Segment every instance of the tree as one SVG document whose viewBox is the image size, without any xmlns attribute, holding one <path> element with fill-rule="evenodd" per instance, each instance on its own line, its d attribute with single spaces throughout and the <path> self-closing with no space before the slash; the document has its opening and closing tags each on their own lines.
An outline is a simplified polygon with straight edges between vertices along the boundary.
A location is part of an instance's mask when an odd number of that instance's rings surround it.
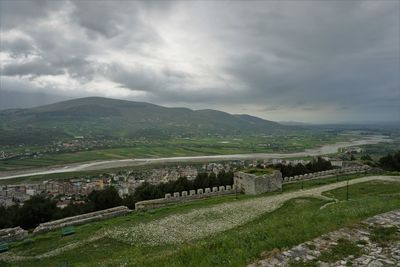
<svg viewBox="0 0 400 267">
<path fill-rule="evenodd" d="M 234 175 L 232 171 L 226 172 L 223 170 L 218 173 L 217 178 L 219 185 L 224 185 L 222 186 L 231 185 L 233 184 L 233 179 Z"/>
<path fill-rule="evenodd" d="M 209 183 L 207 187 L 211 187 L 209 188 L 220 185 L 218 183 L 218 182 L 216 174 L 213 172 L 212 171 L 208 177 L 209 181 Z"/>
<path fill-rule="evenodd" d="M 52 219 L 57 210 L 56 202 L 48 197 L 44 195 L 37 195 L 24 202 L 24 205 L 19 210 L 19 225 L 25 229 L 35 228 L 38 224 L 49 221 Z"/>
<path fill-rule="evenodd" d="M 393 155 L 389 154 L 388 155 L 381 158 L 380 157 L 379 163 L 382 168 L 386 170 L 395 171 L 400 171 L 400 151 L 399 151 Z"/>
<path fill-rule="evenodd" d="M 366 154 L 361 156 L 361 160 L 366 161 L 372 161 L 373 160 L 370 155 Z"/>
<path fill-rule="evenodd" d="M 19 216 L 20 214 L 19 209 L 21 208 L 17 205 L 14 205 L 7 208 L 3 206 L 0 206 L 0 229 L 3 228 L 9 228 L 17 226 L 19 224 L 20 220 Z"/>
<path fill-rule="evenodd" d="M 303 165 L 303 164 L 299 163 L 298 164 L 294 166 L 293 171 L 294 173 L 299 174 L 304 174 L 308 172 L 307 168 Z"/>
<path fill-rule="evenodd" d="M 156 190 L 156 186 L 151 184 L 147 182 L 145 182 L 137 188 L 136 189 L 134 193 L 134 198 L 135 202 L 146 200 L 153 199 L 161 197 L 158 192 L 160 191 Z"/>
<path fill-rule="evenodd" d="M 93 191 L 88 197 L 90 201 L 94 204 L 94 208 L 96 211 L 99 210 L 110 208 L 118 206 L 122 204 L 122 200 L 117 191 L 114 187 L 110 186 L 112 187 L 107 187 L 106 189 L 99 191 Z"/>
<path fill-rule="evenodd" d="M 123 205 L 128 207 L 130 209 L 134 209 L 135 207 L 135 203 L 137 202 L 135 197 L 134 194 L 131 194 L 127 196 L 123 199 Z"/>
<path fill-rule="evenodd" d="M 193 183 L 186 178 L 188 177 L 181 177 L 177 179 L 174 184 L 174 192 L 178 192 L 187 191 L 193 189 Z"/>
<path fill-rule="evenodd" d="M 209 187 L 210 182 L 209 181 L 209 177 L 207 173 L 198 173 L 196 177 L 193 182 L 193 185 L 194 189 L 199 189 Z"/>
</svg>

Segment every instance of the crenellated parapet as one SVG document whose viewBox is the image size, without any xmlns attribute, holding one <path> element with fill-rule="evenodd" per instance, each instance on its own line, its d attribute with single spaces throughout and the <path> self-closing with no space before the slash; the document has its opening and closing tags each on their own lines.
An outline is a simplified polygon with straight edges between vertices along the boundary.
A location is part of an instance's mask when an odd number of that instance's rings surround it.
<svg viewBox="0 0 400 267">
<path fill-rule="evenodd" d="M 364 166 L 357 166 L 344 168 L 327 170 L 326 171 L 322 171 L 300 175 L 292 176 L 283 178 L 283 183 L 289 183 L 304 180 L 317 179 L 321 178 L 334 176 L 336 175 L 345 174 L 358 173 L 367 171 L 371 168 L 370 167 L 366 165 L 362 165 Z"/>
<path fill-rule="evenodd" d="M 226 185 L 228 186 L 223 186 L 208 188 L 193 190 L 186 191 L 170 193 L 165 194 L 165 197 L 157 199 L 141 201 L 135 204 L 135 210 L 146 210 L 161 207 L 170 204 L 190 201 L 194 200 L 207 198 L 215 196 L 219 196 L 233 194 L 235 193 L 234 187 L 230 185 Z"/>
</svg>

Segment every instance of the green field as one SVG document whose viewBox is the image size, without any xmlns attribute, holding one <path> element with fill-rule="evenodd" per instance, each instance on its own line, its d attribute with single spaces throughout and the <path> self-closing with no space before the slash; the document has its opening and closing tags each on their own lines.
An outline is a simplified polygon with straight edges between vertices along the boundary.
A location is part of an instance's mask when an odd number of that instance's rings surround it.
<svg viewBox="0 0 400 267">
<path fill-rule="evenodd" d="M 134 145 L 127 147 L 90 150 L 70 153 L 45 154 L 38 158 L 12 159 L 4 160 L 0 160 L 0 171 L 6 171 L 28 169 L 50 166 L 97 160 L 119 159 L 130 158 L 146 158 L 163 157 L 186 156 L 220 155 L 227 154 L 260 153 L 282 153 L 299 152 L 309 148 L 313 148 L 341 141 L 348 141 L 350 136 L 331 134 L 325 134 L 321 133 L 315 134 L 301 134 L 280 136 L 228 137 L 224 138 L 220 137 L 181 139 L 173 139 L 158 141 L 154 141 L 138 142 Z M 39 147 L 29 147 L 28 151 L 36 151 Z M 15 148 L 19 151 L 22 148 Z"/>
<path fill-rule="evenodd" d="M 323 193 L 327 196 L 336 198 L 341 201 L 321 209 L 319 208 L 330 201 L 313 198 L 299 198 L 290 200 L 278 209 L 270 213 L 266 213 L 247 223 L 229 230 L 218 233 L 203 239 L 174 244 L 152 246 L 139 243 L 133 244 L 118 241 L 114 238 L 104 237 L 96 241 L 86 243 L 82 246 L 63 252 L 56 256 L 33 260 L 19 261 L 14 264 L 3 263 L 4 266 L 58 266 L 62 263 L 67 263 L 71 266 L 209 266 L 243 266 L 259 258 L 261 253 L 265 254 L 275 249 L 285 249 L 318 236 L 327 232 L 356 223 L 368 217 L 394 209 L 400 208 L 400 183 L 375 181 L 350 185 L 350 201 L 345 201 L 346 187 Z M 20 256 L 32 256 L 44 253 L 78 241 L 83 242 L 96 234 L 116 227 L 121 228 L 150 223 L 164 218 L 173 214 L 178 215 L 194 211 L 200 208 L 209 207 L 219 204 L 254 199 L 254 197 L 240 195 L 237 200 L 232 196 L 220 197 L 162 208 L 146 212 L 134 213 L 126 216 L 76 227 L 77 234 L 66 237 L 61 237 L 58 231 L 48 233 L 33 237 L 31 242 L 19 242 L 11 245 L 11 252 L 15 253 Z M 283 192 L 296 190 L 300 184 L 291 184 L 284 187 Z M 308 182 L 307 187 L 319 186 L 318 180 Z M 274 196 L 280 193 L 269 193 Z"/>
</svg>

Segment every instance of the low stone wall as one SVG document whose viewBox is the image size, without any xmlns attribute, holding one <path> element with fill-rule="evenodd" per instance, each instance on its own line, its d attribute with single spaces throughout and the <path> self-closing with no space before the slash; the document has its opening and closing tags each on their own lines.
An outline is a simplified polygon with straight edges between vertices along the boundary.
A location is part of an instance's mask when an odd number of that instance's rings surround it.
<svg viewBox="0 0 400 267">
<path fill-rule="evenodd" d="M 172 194 L 165 194 L 164 198 L 150 200 L 140 201 L 135 204 L 135 210 L 146 210 L 160 207 L 171 204 L 207 198 L 215 196 L 219 196 L 233 194 L 235 193 L 235 189 L 232 186 L 228 185 L 226 186 L 222 186 L 210 188 L 201 189 L 185 191 L 181 192 L 175 192 Z"/>
<path fill-rule="evenodd" d="M 33 232 L 35 234 L 46 232 L 68 226 L 73 225 L 79 225 L 95 221 L 98 221 L 115 217 L 127 214 L 131 211 L 125 206 L 119 206 L 113 208 L 84 214 L 71 217 L 64 218 L 59 220 L 43 223 L 36 227 Z"/>
<path fill-rule="evenodd" d="M 0 231 L 0 243 L 3 242 L 11 242 L 21 240 L 28 236 L 28 231 L 25 230 L 18 226 L 19 227 L 2 229 Z"/>
<path fill-rule="evenodd" d="M 303 180 L 318 179 L 323 177 L 327 177 L 344 174 L 358 173 L 367 171 L 371 168 L 370 167 L 366 165 L 363 166 L 353 167 L 342 168 L 338 169 L 334 169 L 312 173 L 310 173 L 302 175 L 298 175 L 290 177 L 284 177 L 283 179 L 283 183 L 287 183 L 299 181 Z"/>
</svg>

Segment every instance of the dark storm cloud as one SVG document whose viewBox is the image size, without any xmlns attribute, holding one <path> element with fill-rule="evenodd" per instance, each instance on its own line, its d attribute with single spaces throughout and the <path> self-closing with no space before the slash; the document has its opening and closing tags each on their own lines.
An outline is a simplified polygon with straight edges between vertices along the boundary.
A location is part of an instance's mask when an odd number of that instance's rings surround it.
<svg viewBox="0 0 400 267">
<path fill-rule="evenodd" d="M 45 18 L 50 14 L 61 7 L 63 5 L 62 1 L 42 0 L 37 0 L 33 1 L 29 0 L 2 0 L 0 3 L 1 13 L 0 18 L 1 26 L 2 30 L 15 28 L 18 25 L 24 25 L 34 23 L 43 18 Z"/>
<path fill-rule="evenodd" d="M 119 64 L 115 64 L 108 67 L 105 73 L 111 80 L 118 83 L 127 88 L 134 90 L 150 92 L 158 91 L 163 85 L 161 81 L 161 77 L 157 73 L 152 70 L 139 65 L 131 68 L 127 68 Z"/>
<path fill-rule="evenodd" d="M 399 45 L 399 1 L 216 1 L 212 2 L 132 1 L 0 1 L 2 63 L 1 68 L 2 90 L 35 91 L 75 96 L 92 94 L 148 101 L 170 105 L 178 104 L 198 108 L 219 108 L 234 113 L 243 110 L 264 117 L 289 120 L 296 114 L 296 119 L 317 121 L 328 115 L 330 120 L 341 120 L 344 116 L 355 120 L 365 116 L 377 121 L 400 115 Z M 11 85 L 18 82 L 30 85 L 23 88 Z"/>
<path fill-rule="evenodd" d="M 99 1 L 94 4 L 93 1 L 74 1 L 74 10 L 71 16 L 81 27 L 85 29 L 90 38 L 94 38 L 98 37 L 111 38 L 129 31 L 132 38 L 139 37 L 150 40 L 155 38 L 155 33 L 151 26 L 145 23 L 141 17 L 145 15 L 144 14 L 151 6 L 145 4 L 145 2 L 121 1 Z"/>
<path fill-rule="evenodd" d="M 4 51 L 9 52 L 12 56 L 16 57 L 23 56 L 27 56 L 33 54 L 35 51 L 34 47 L 31 41 L 25 38 L 20 37 L 13 40 L 2 40 L 1 43 L 1 47 L 2 51 Z"/>
</svg>

